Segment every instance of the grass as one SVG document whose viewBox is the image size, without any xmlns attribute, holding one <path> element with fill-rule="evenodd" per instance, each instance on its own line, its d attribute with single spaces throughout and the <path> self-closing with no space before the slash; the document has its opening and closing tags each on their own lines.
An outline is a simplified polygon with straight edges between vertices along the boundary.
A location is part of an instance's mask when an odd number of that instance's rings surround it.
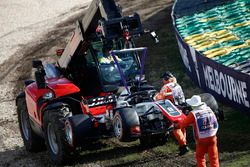
<svg viewBox="0 0 250 167">
<path fill-rule="evenodd" d="M 248 152 L 244 153 L 239 154 L 239 156 L 238 156 L 236 161 L 234 160 L 231 161 L 225 164 L 225 166 L 230 167 L 249 167 L 250 163 L 249 162 L 250 157 L 250 153 Z"/>
<path fill-rule="evenodd" d="M 176 155 L 172 152 L 176 153 L 178 147 L 173 138 L 170 138 L 170 141 L 166 144 L 162 146 L 155 147 L 149 148 L 144 148 L 139 145 L 139 141 L 138 140 L 134 142 L 128 143 L 121 143 L 119 142 L 115 139 L 101 140 L 99 144 L 105 147 L 100 148 L 96 148 L 82 152 L 80 157 L 79 160 L 75 166 L 79 166 L 86 165 L 93 162 L 96 164 L 103 166 L 135 166 L 139 164 L 143 165 L 148 164 L 154 164 L 151 162 L 156 160 L 154 159 L 159 159 L 169 157 L 170 154 Z"/>
</svg>

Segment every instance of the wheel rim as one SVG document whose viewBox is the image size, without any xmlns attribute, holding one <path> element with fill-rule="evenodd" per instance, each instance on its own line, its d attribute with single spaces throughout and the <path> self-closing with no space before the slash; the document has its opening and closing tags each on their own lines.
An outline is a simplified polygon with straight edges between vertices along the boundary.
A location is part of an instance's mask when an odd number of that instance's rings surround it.
<svg viewBox="0 0 250 167">
<path fill-rule="evenodd" d="M 56 137 L 55 132 L 51 124 L 52 123 L 49 123 L 47 129 L 47 133 L 48 137 L 49 145 L 53 153 L 56 154 L 58 153 L 58 145 Z"/>
<path fill-rule="evenodd" d="M 29 138 L 29 131 L 28 127 L 27 116 L 25 112 L 26 111 L 21 111 L 21 126 L 23 134 L 25 139 L 28 140 Z"/>
<path fill-rule="evenodd" d="M 119 138 L 120 138 L 122 131 L 122 123 L 120 118 L 118 117 L 116 117 L 114 124 L 114 128 L 115 136 Z"/>
</svg>

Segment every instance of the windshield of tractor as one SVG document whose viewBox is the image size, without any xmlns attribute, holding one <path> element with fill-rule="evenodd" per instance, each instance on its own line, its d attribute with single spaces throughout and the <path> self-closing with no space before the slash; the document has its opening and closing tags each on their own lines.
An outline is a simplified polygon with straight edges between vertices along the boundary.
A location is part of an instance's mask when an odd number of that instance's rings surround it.
<svg viewBox="0 0 250 167">
<path fill-rule="evenodd" d="M 139 73 L 139 60 L 137 59 L 137 55 L 136 50 L 134 51 L 125 52 L 119 53 L 114 53 L 115 58 L 119 64 L 120 68 L 123 72 L 126 79 L 127 80 L 128 80 L 135 77 L 135 75 Z M 118 69 L 117 65 L 114 60 L 110 52 L 108 55 L 106 55 L 102 53 L 103 54 L 102 58 L 98 58 L 99 64 L 100 69 L 102 77 L 104 84 L 106 84 L 117 83 L 121 81 L 121 76 Z"/>
<path fill-rule="evenodd" d="M 121 75 L 119 72 L 117 65 L 114 60 L 111 54 L 111 51 L 116 49 L 116 47 L 110 48 L 110 50 L 104 50 L 103 48 L 103 44 L 100 42 L 93 42 L 92 44 L 96 57 L 97 57 L 98 67 L 100 71 L 102 80 L 104 85 L 116 84 L 120 84 L 121 82 Z M 115 50 L 118 51 L 114 53 L 115 58 L 119 64 L 119 66 L 123 73 L 126 80 L 129 80 L 133 78 L 139 73 L 140 67 L 140 60 L 141 49 L 140 51 L 135 48 L 131 49 L 133 50 L 122 50 L 122 52 L 119 51 L 121 50 Z"/>
</svg>

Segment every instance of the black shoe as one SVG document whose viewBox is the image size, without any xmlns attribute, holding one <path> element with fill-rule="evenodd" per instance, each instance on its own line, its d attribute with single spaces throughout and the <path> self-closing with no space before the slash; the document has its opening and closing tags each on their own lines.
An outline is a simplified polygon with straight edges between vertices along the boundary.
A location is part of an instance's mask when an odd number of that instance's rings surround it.
<svg viewBox="0 0 250 167">
<path fill-rule="evenodd" d="M 180 156 L 181 156 L 189 152 L 189 149 L 187 145 L 186 145 L 179 147 L 179 152 L 180 150 L 179 155 Z"/>
</svg>

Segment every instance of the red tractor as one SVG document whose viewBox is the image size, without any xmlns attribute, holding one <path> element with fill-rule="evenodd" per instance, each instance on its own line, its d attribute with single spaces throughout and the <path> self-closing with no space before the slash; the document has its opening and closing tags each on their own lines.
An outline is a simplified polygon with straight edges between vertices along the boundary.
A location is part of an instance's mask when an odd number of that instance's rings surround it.
<svg viewBox="0 0 250 167">
<path fill-rule="evenodd" d="M 147 48 L 136 48 L 132 38 L 146 33 L 142 28 L 139 16 L 137 14 L 127 17 L 122 17 L 113 0 L 94 0 L 89 8 L 89 15 L 85 16 L 82 21 L 78 21 L 73 35 L 70 41 L 64 50 L 59 60 L 56 64 L 47 64 L 44 66 L 41 61 L 33 61 L 33 68 L 36 68 L 35 77 L 35 81 L 31 80 L 25 81 L 25 88 L 24 92 L 20 93 L 16 99 L 19 124 L 22 137 L 27 150 L 33 152 L 41 150 L 45 142 L 51 160 L 56 164 L 63 164 L 68 162 L 73 159 L 78 147 L 83 147 L 87 140 L 96 140 L 107 136 L 110 137 L 114 136 L 123 142 L 127 142 L 139 139 L 142 144 L 156 143 L 160 144 L 164 144 L 171 129 L 174 121 L 181 120 L 185 118 L 184 114 L 168 100 L 155 102 L 153 98 L 156 91 L 152 86 L 148 85 L 143 76 L 144 61 L 146 56 Z M 152 31 L 151 36 L 158 42 L 156 34 Z M 107 56 L 105 49 L 110 50 Z"/>
</svg>

